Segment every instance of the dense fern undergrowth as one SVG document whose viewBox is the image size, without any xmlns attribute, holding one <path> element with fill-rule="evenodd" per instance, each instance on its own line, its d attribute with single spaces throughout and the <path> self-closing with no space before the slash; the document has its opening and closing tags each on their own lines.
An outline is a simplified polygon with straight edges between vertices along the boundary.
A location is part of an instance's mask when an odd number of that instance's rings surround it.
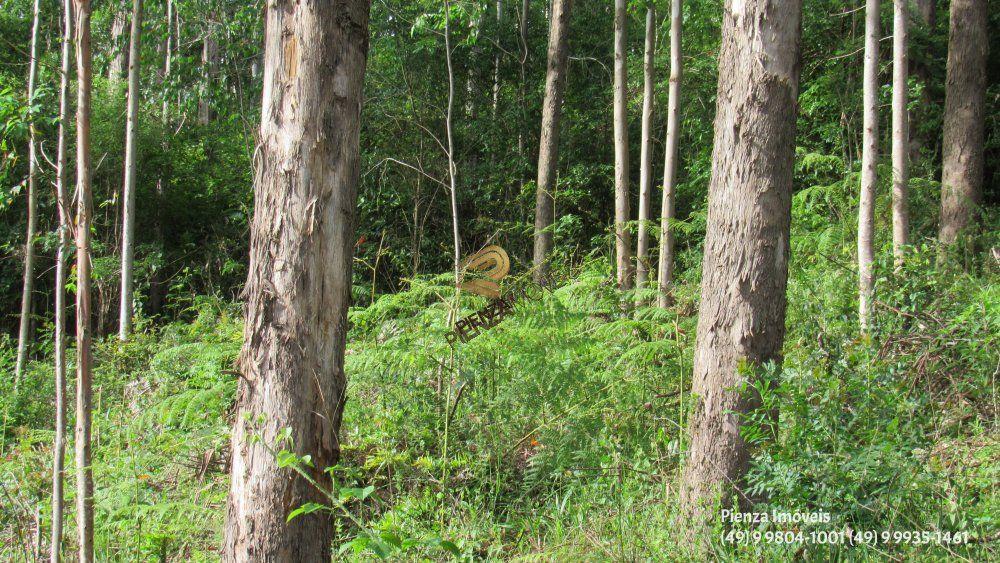
<svg viewBox="0 0 1000 563">
<path fill-rule="evenodd" d="M 337 488 L 327 509 L 337 515 L 338 547 L 345 557 L 406 559 L 683 560 L 690 558 L 676 510 L 697 318 L 700 247 L 683 250 L 673 304 L 669 309 L 623 307 L 637 297 L 614 290 L 606 257 L 592 256 L 559 262 L 558 284 L 532 290 L 505 322 L 467 343 L 450 346 L 446 338 L 451 294 L 449 275 L 409 280 L 407 289 L 352 309 L 347 358 L 349 394 L 343 428 L 343 460 L 332 470 Z M 746 436 L 757 444 L 748 481 L 767 511 L 830 512 L 831 523 L 795 525 L 799 530 L 935 530 L 970 533 L 965 545 L 736 545 L 712 539 L 718 560 L 996 560 L 1000 497 L 1000 440 L 996 417 L 1000 294 L 996 267 L 986 255 L 965 255 L 956 263 L 938 264 L 935 248 L 914 247 L 900 276 L 880 263 L 873 330 L 864 338 L 857 329 L 851 203 L 854 178 L 798 191 L 794 205 L 793 244 L 784 366 L 765 373 L 764 401 L 781 412 L 774 436 L 758 420 L 748 420 Z M 97 348 L 94 419 L 97 546 L 99 560 L 216 560 L 225 511 L 228 436 L 237 378 L 234 365 L 241 343 L 240 307 L 215 298 L 195 300 L 183 322 L 140 330 L 130 342 L 102 341 Z M 36 507 L 47 529 L 52 434 L 52 368 L 48 360 L 33 363 L 16 393 L 1 377 L 0 559 L 23 559 L 31 548 Z M 0 346 L 0 368 L 13 369 L 13 346 Z M 824 165 L 822 159 L 800 158 L 803 173 Z M 678 226 L 700 240 L 698 218 Z M 461 303 L 466 315 L 485 303 L 471 296 Z M 918 199 L 933 189 L 913 190 Z"/>
</svg>

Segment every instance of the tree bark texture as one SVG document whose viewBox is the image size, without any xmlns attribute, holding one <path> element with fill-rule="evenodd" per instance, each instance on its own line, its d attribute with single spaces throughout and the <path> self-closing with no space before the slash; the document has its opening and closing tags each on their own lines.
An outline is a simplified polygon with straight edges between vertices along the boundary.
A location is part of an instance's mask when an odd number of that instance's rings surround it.
<svg viewBox="0 0 1000 563">
<path fill-rule="evenodd" d="M 908 99 L 908 57 L 907 53 L 908 39 L 908 0 L 893 0 L 893 71 L 892 94 L 892 159 L 893 177 L 892 208 L 893 230 L 893 252 L 897 266 L 901 265 L 906 246 L 909 242 L 908 184 L 909 180 L 909 131 L 907 103 Z"/>
<path fill-rule="evenodd" d="M 19 382 L 27 360 L 29 341 L 31 337 L 31 314 L 33 302 L 35 249 L 34 243 L 37 218 L 37 195 L 36 191 L 37 161 L 37 133 L 33 111 L 29 111 L 28 121 L 29 131 L 29 168 L 27 184 L 26 203 L 27 220 L 25 246 L 21 312 L 19 322 L 19 335 L 15 371 L 15 388 Z M 38 49 L 40 10 L 40 0 L 34 0 L 27 95 L 29 107 L 33 106 L 38 72 Z"/>
<path fill-rule="evenodd" d="M 124 167 L 122 247 L 119 336 L 120 340 L 126 340 L 132 331 L 133 319 L 133 293 L 134 239 L 136 184 L 137 163 L 136 158 L 136 136 L 138 115 L 140 46 L 141 36 L 142 0 L 133 0 L 129 53 L 128 92 L 126 127 L 125 163 Z"/>
<path fill-rule="evenodd" d="M 861 329 L 866 331 L 869 325 L 871 302 L 874 287 L 872 270 L 874 258 L 874 219 L 876 195 L 879 140 L 878 131 L 878 66 L 880 31 L 880 0 L 867 0 L 866 7 L 864 69 L 863 82 L 863 137 L 861 178 L 858 218 L 859 317 Z"/>
<path fill-rule="evenodd" d="M 670 72 L 668 92 L 667 126 L 665 146 L 663 190 L 661 208 L 661 234 L 658 264 L 658 288 L 657 305 L 662 308 L 666 308 L 670 300 L 670 291 L 673 281 L 674 251 L 674 239 L 672 227 L 670 223 L 675 217 L 677 162 L 677 152 L 680 112 L 679 107 L 680 87 L 682 76 L 682 0 L 671 0 L 670 47 Z"/>
<path fill-rule="evenodd" d="M 800 68 L 801 2 L 774 3 L 767 0 L 726 0 L 722 29 L 712 169 L 693 380 L 694 406 L 690 415 L 690 446 L 681 484 L 682 505 L 697 530 L 715 515 L 718 502 L 728 503 L 734 494 L 745 501 L 740 482 L 748 467 L 749 450 L 740 434 L 741 416 L 759 407 L 759 397 L 740 388 L 765 362 L 780 361 L 785 328 L 786 292 L 797 97 Z"/>
<path fill-rule="evenodd" d="M 252 225 L 244 343 L 239 363 L 243 375 L 238 388 L 238 414 L 232 437 L 231 477 L 223 551 L 225 561 L 328 561 L 334 528 L 329 515 L 318 512 L 286 521 L 289 512 L 308 502 L 329 503 L 324 494 L 292 470 L 279 468 L 269 447 L 311 456 L 311 466 L 303 468 L 323 487 L 331 486 L 325 469 L 336 464 L 340 453 L 338 434 L 347 390 L 343 366 L 351 285 L 359 164 L 359 141 L 362 88 L 368 48 L 368 0 L 336 0 L 331 2 L 278 0 L 269 4 L 265 17 L 264 76 L 261 130 L 256 168 L 254 221 Z M 285 428 L 290 429 L 291 443 L 275 443 Z"/>
<path fill-rule="evenodd" d="M 94 517 L 93 498 L 94 488 L 91 464 L 92 341 L 91 326 L 91 291 L 90 232 L 92 220 L 91 151 L 90 143 L 92 78 L 91 25 L 91 0 L 76 0 L 76 26 L 78 91 L 77 110 L 77 195 L 76 244 L 77 280 L 76 311 L 77 381 L 75 442 L 77 474 L 77 515 L 79 563 L 91 563 L 94 559 Z"/>
<path fill-rule="evenodd" d="M 646 16 L 643 75 L 644 79 L 644 92 L 641 121 L 640 178 L 636 264 L 636 286 L 643 289 L 648 281 L 650 268 L 649 257 L 649 233 L 647 224 L 651 217 L 652 165 L 651 140 L 654 105 L 654 76 L 655 32 L 656 28 L 654 7 L 651 2 L 647 7 Z"/>
<path fill-rule="evenodd" d="M 981 200 L 984 163 L 984 148 L 985 98 L 989 41 L 987 33 L 987 0 L 953 0 L 950 7 L 950 25 L 943 135 L 943 159 L 941 207 L 939 237 L 941 244 L 952 245 L 975 224 L 977 210 Z"/>
<path fill-rule="evenodd" d="M 557 180 L 561 111 L 567 71 L 569 23 L 573 0 L 553 0 L 553 5 L 547 57 L 548 63 L 542 114 L 537 176 L 534 237 L 533 276 L 536 282 L 540 282 L 546 278 L 549 268 L 549 255 L 553 249 L 554 195 Z"/>
<path fill-rule="evenodd" d="M 627 226 L 630 216 L 629 185 L 629 162 L 627 108 L 627 4 L 625 0 L 615 0 L 614 41 L 613 117 L 615 162 L 615 226 L 616 252 L 616 276 L 619 289 L 631 289 L 634 279 L 634 266 L 632 262 L 631 237 Z"/>
</svg>

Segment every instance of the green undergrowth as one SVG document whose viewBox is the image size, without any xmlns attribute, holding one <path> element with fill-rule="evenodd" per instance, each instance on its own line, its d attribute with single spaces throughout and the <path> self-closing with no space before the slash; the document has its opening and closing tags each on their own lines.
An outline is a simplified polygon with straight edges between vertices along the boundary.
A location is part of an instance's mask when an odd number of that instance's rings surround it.
<svg viewBox="0 0 1000 563">
<path fill-rule="evenodd" d="M 637 296 L 616 291 L 599 256 L 559 273 L 552 288 L 532 287 L 505 321 L 466 343 L 450 345 L 447 338 L 452 291 L 449 275 L 409 280 L 408 289 L 352 310 L 347 356 L 348 400 L 343 425 L 343 459 L 335 469 L 334 503 L 354 517 L 337 519 L 337 549 L 350 558 L 557 560 L 693 560 L 676 507 L 695 336 L 698 293 L 697 247 L 681 253 L 683 268 L 670 309 L 624 306 Z M 858 332 L 851 250 L 843 227 L 810 228 L 807 219 L 841 196 L 816 190 L 796 197 L 797 236 L 813 243 L 793 242 L 784 368 L 766 372 L 774 387 L 761 386 L 766 404 L 781 412 L 774 436 L 750 417 L 746 437 L 756 444 L 747 485 L 765 501 L 757 511 L 829 512 L 830 524 L 795 526 L 795 530 L 898 530 L 967 532 L 973 543 L 959 546 L 913 545 L 842 546 L 761 544 L 737 547 L 712 538 L 713 560 L 989 560 L 996 556 L 1000 451 L 996 419 L 997 336 L 1000 332 L 1000 289 L 989 266 L 968 273 L 954 264 L 938 265 L 935 249 L 914 248 L 902 273 L 880 262 L 872 328 L 866 337 Z M 216 560 L 225 512 L 226 474 L 241 327 L 237 306 L 202 298 L 186 314 L 187 320 L 156 329 L 147 327 L 126 344 L 110 338 L 97 344 L 94 424 L 98 554 L 101 560 Z M 2 392 L 0 559 L 17 559 L 30 541 L 35 506 L 47 522 L 53 373 L 47 362 L 35 362 L 16 394 L 5 380 Z M 462 300 L 460 315 L 468 315 L 486 303 L 473 295 Z M 12 364 L 12 346 L 0 346 L 0 366 Z M 765 531 L 789 528 L 748 525 L 741 529 Z M 75 502 L 69 477 L 67 506 Z"/>
</svg>

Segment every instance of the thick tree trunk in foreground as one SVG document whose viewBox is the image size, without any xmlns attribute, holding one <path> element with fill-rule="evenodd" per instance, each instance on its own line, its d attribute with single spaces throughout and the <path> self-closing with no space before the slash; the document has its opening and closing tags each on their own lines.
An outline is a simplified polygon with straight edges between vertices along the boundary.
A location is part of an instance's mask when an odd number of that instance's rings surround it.
<svg viewBox="0 0 1000 563">
<path fill-rule="evenodd" d="M 691 444 L 681 486 L 682 505 L 697 530 L 717 513 L 718 502 L 727 507 L 735 492 L 742 501 L 741 481 L 748 467 L 749 450 L 740 433 L 740 415 L 759 407 L 759 398 L 739 388 L 765 362 L 780 361 L 785 328 L 786 290 L 800 45 L 801 1 L 776 4 L 767 0 L 727 1 L 723 20 L 712 172 L 709 190 L 708 228 L 704 245 L 703 274 L 692 391 L 697 400 L 690 417 Z"/>
<path fill-rule="evenodd" d="M 909 130 L 907 105 L 908 95 L 908 57 L 907 53 L 908 39 L 908 0 L 893 0 L 894 13 L 893 22 L 893 75 L 892 98 L 892 152 L 893 186 L 892 211 L 893 225 L 893 251 L 897 267 L 901 265 L 906 246 L 909 242 L 908 184 L 909 180 Z"/>
<path fill-rule="evenodd" d="M 682 75 L 682 0 L 671 0 L 670 47 L 670 71 L 668 95 L 667 126 L 665 146 L 663 190 L 661 209 L 661 234 L 658 265 L 658 288 L 657 305 L 662 308 L 666 308 L 670 300 L 670 291 L 673 281 L 674 239 L 671 222 L 675 217 L 677 162 L 677 150 L 680 113 L 679 106 L 680 86 Z"/>
<path fill-rule="evenodd" d="M 90 233 L 92 218 L 90 123 L 91 112 L 92 64 L 90 26 L 91 20 L 91 0 L 76 0 L 76 7 L 78 99 L 77 106 L 77 218 L 76 222 L 77 268 L 76 308 L 77 330 L 77 382 L 75 443 L 77 472 L 77 516 L 79 563 L 91 563 L 94 556 L 94 544 L 93 479 L 91 465 L 91 403 L 92 399 L 91 348 L 91 288 Z"/>
<path fill-rule="evenodd" d="M 537 177 L 533 260 L 535 281 L 540 282 L 546 278 L 549 268 L 549 255 L 553 247 L 554 200 L 553 196 L 556 186 L 558 163 L 561 111 L 567 70 L 569 21 L 573 0 L 554 0 L 550 29 L 547 58 L 548 62 L 542 117 Z"/>
<path fill-rule="evenodd" d="M 950 27 L 943 137 L 942 193 L 939 238 L 941 243 L 948 245 L 954 243 L 973 226 L 982 191 L 984 156 L 984 105 L 988 56 L 987 17 L 987 0 L 952 0 L 950 11 Z"/>
<path fill-rule="evenodd" d="M 53 449 L 52 482 L 52 504 L 50 558 L 51 563 L 58 563 L 61 559 L 61 544 L 63 535 L 64 485 L 64 461 L 66 441 L 66 329 L 66 302 L 67 255 L 71 246 L 71 201 L 67 187 L 69 94 L 70 53 L 73 39 L 72 30 L 73 7 L 72 0 L 64 0 L 64 30 L 61 47 L 61 56 L 59 102 L 59 125 L 57 147 L 56 178 L 56 199 L 59 228 L 54 292 L 55 296 L 54 343 L 55 431 Z"/>
<path fill-rule="evenodd" d="M 133 286 L 134 240 L 136 176 L 137 169 L 136 154 L 136 134 L 138 114 L 140 46 L 142 7 L 142 0 L 134 0 L 131 28 L 129 55 L 128 98 L 126 132 L 125 165 L 123 204 L 124 208 L 123 219 L 119 334 L 120 340 L 126 340 L 132 331 L 133 317 Z"/>
<path fill-rule="evenodd" d="M 629 187 L 629 164 L 627 110 L 627 41 L 627 4 L 625 0 L 615 0 L 614 39 L 614 82 L 613 86 L 614 102 L 613 114 L 614 128 L 615 172 L 615 226 L 616 252 L 616 272 L 617 282 L 620 289 L 631 289 L 633 282 L 634 269 L 632 262 L 631 237 L 626 224 L 630 216 Z"/>
<path fill-rule="evenodd" d="M 638 217 L 639 221 L 637 237 L 636 270 L 636 287 L 644 288 L 648 280 L 650 267 L 649 258 L 649 243 L 648 222 L 651 216 L 652 171 L 651 134 L 654 103 L 655 12 L 652 2 L 647 7 L 645 30 L 644 63 L 644 92 L 641 122 L 640 186 Z"/>
<path fill-rule="evenodd" d="M 33 112 L 29 114 L 29 168 L 26 199 L 27 217 L 22 297 L 18 344 L 15 371 L 15 388 L 19 382 L 23 372 L 27 358 L 28 345 L 31 337 L 31 314 L 33 298 L 34 278 L 35 239 L 37 207 L 36 178 L 37 174 L 37 143 L 35 122 Z M 40 0 L 34 0 L 32 31 L 27 93 L 29 106 L 33 105 L 35 93 L 38 68 L 38 45 L 40 6 Z"/>
<path fill-rule="evenodd" d="M 878 152 L 878 56 L 880 33 L 880 0 L 867 0 L 866 11 L 863 89 L 863 141 L 858 230 L 859 306 L 859 317 L 862 330 L 866 330 L 869 324 L 871 302 L 873 290 L 872 266 L 874 259 L 874 219 L 876 195 Z"/>
<path fill-rule="evenodd" d="M 360 110 L 368 44 L 369 3 L 365 0 L 338 0 L 331 2 L 296 2 L 281 0 L 270 4 L 266 13 L 264 85 L 260 142 L 255 183 L 255 208 L 252 228 L 244 343 L 239 364 L 243 373 L 238 392 L 238 413 L 232 437 L 231 477 L 223 554 L 225 561 L 328 561 L 334 528 L 329 515 L 318 512 L 285 522 L 289 512 L 308 502 L 329 503 L 322 493 L 290 469 L 281 469 L 265 446 L 311 456 L 312 467 L 304 467 L 321 486 L 330 487 L 329 475 L 323 470 L 336 464 L 340 453 L 339 432 L 346 388 L 343 366 L 351 283 L 359 161 Z M 291 429 L 292 443 L 275 443 L 284 428 Z"/>
</svg>

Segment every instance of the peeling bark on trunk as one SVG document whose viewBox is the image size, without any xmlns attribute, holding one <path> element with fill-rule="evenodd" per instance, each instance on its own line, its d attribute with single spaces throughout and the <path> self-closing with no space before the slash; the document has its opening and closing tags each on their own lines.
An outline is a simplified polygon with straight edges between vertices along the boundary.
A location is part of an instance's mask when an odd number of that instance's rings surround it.
<svg viewBox="0 0 1000 563">
<path fill-rule="evenodd" d="M 541 283 L 547 276 L 549 268 L 549 255 L 553 249 L 554 195 L 557 179 L 561 113 L 567 70 L 569 23 L 573 0 L 554 0 L 547 57 L 548 61 L 541 127 L 536 195 L 534 238 L 533 276 L 535 281 Z"/>
<path fill-rule="evenodd" d="M 942 193 L 939 238 L 943 245 L 954 244 L 974 226 L 982 191 L 984 160 L 984 132 L 985 114 L 984 103 L 986 87 L 988 53 L 987 18 L 987 0 L 953 0 L 950 9 L 950 27 L 943 137 Z"/>
<path fill-rule="evenodd" d="M 893 0 L 894 13 L 893 22 L 892 148 L 893 188 L 892 208 L 893 228 L 893 252 L 897 268 L 902 264 L 905 248 L 909 243 L 909 222 L 908 199 L 909 165 L 909 131 L 907 101 L 908 97 L 908 58 L 907 54 L 908 38 L 908 27 L 907 0 Z"/>
<path fill-rule="evenodd" d="M 90 232 L 92 220 L 91 156 L 90 133 L 92 74 L 92 61 L 90 27 L 91 23 L 91 0 L 76 0 L 78 100 L 77 105 L 77 185 L 76 254 L 77 268 L 76 309 L 77 331 L 76 337 L 77 355 L 76 433 L 75 440 L 77 475 L 77 514 L 79 563 L 92 563 L 94 555 L 94 537 L 93 480 L 91 464 L 91 403 L 92 399 L 91 292 Z"/>
<path fill-rule="evenodd" d="M 742 481 L 748 467 L 749 449 L 740 434 L 741 416 L 759 407 L 759 396 L 739 389 L 765 362 L 780 361 L 785 328 L 786 291 L 800 46 L 801 2 L 773 3 L 766 0 L 727 1 L 723 18 L 712 169 L 693 380 L 695 403 L 690 420 L 691 443 L 681 485 L 682 505 L 696 531 L 715 516 L 719 501 L 726 507 L 735 493 L 743 505 Z"/>
<path fill-rule="evenodd" d="M 631 237 L 626 224 L 630 217 L 629 184 L 629 164 L 627 110 L 627 29 L 627 4 L 625 0 L 615 0 L 614 39 L 614 82 L 613 86 L 614 102 L 613 112 L 615 164 L 615 222 L 616 256 L 616 276 L 618 287 L 624 290 L 631 289 L 634 279 L 634 266 L 632 262 Z"/>
<path fill-rule="evenodd" d="M 28 345 L 31 338 L 31 315 L 33 303 L 35 249 L 34 240 L 36 232 L 37 198 L 36 188 L 37 164 L 37 133 L 33 114 L 29 112 L 29 167 L 26 198 L 27 218 L 22 295 L 18 345 L 15 370 L 15 389 L 19 383 L 27 360 Z M 34 0 L 30 58 L 29 65 L 27 98 L 29 105 L 33 105 L 35 93 L 38 68 L 38 48 L 40 1 Z"/>
<path fill-rule="evenodd" d="M 868 329 L 873 288 L 872 266 L 874 259 L 874 219 L 876 195 L 878 154 L 878 56 L 880 32 L 880 0 L 867 0 L 866 11 L 865 46 L 863 88 L 863 136 L 862 163 L 858 225 L 859 309 L 860 326 L 863 331 Z"/>
<path fill-rule="evenodd" d="M 636 263 L 636 287 L 645 288 L 649 277 L 649 236 L 647 224 L 651 217 L 652 168 L 651 141 L 651 134 L 654 103 L 655 12 L 652 2 L 647 6 L 645 30 L 644 63 L 644 92 L 641 122 L 640 183 Z"/>
<path fill-rule="evenodd" d="M 129 55 L 128 100 L 127 110 L 125 167 L 123 197 L 123 218 L 119 334 L 120 340 L 126 340 L 132 331 L 133 311 L 133 288 L 134 240 L 136 175 L 137 170 L 136 151 L 136 132 L 138 115 L 140 44 L 142 9 L 142 0 L 134 0 L 131 27 Z"/>
<path fill-rule="evenodd" d="M 362 86 L 368 48 L 369 1 L 298 2 L 279 0 L 270 4 L 266 12 L 264 79 L 261 132 L 255 183 L 255 210 L 252 228 L 244 343 L 239 363 L 243 376 L 238 387 L 238 413 L 232 437 L 231 479 L 223 551 L 225 561 L 328 561 L 334 528 L 329 515 L 321 512 L 300 516 L 286 523 L 287 514 L 307 502 L 327 503 L 323 493 L 290 469 L 281 469 L 265 445 L 311 456 L 312 466 L 304 468 L 321 486 L 330 487 L 330 477 L 324 470 L 336 464 L 340 453 L 338 434 L 347 390 L 343 365 L 348 322 L 359 167 L 359 141 Z M 275 443 L 284 428 L 291 429 L 292 443 Z"/>
<path fill-rule="evenodd" d="M 677 169 L 677 152 L 680 112 L 679 108 L 680 86 L 682 75 L 682 0 L 671 0 L 670 53 L 670 71 L 668 95 L 667 127 L 665 147 L 663 189 L 661 209 L 661 235 L 658 265 L 658 288 L 657 305 L 665 309 L 669 304 L 671 287 L 673 282 L 674 238 L 671 223 L 675 216 L 676 183 Z"/>
<path fill-rule="evenodd" d="M 69 96 L 70 57 L 72 44 L 73 14 L 72 0 L 64 0 L 64 29 L 61 48 L 61 71 L 59 97 L 59 123 L 57 147 L 56 180 L 56 202 L 59 225 L 55 280 L 54 358 L 55 392 L 55 433 L 53 447 L 50 563 L 58 563 L 61 559 L 61 545 L 63 534 L 64 495 L 63 491 L 66 438 L 66 403 L 67 391 L 66 368 L 66 301 L 67 255 L 71 249 L 71 200 L 67 187 Z"/>
</svg>

